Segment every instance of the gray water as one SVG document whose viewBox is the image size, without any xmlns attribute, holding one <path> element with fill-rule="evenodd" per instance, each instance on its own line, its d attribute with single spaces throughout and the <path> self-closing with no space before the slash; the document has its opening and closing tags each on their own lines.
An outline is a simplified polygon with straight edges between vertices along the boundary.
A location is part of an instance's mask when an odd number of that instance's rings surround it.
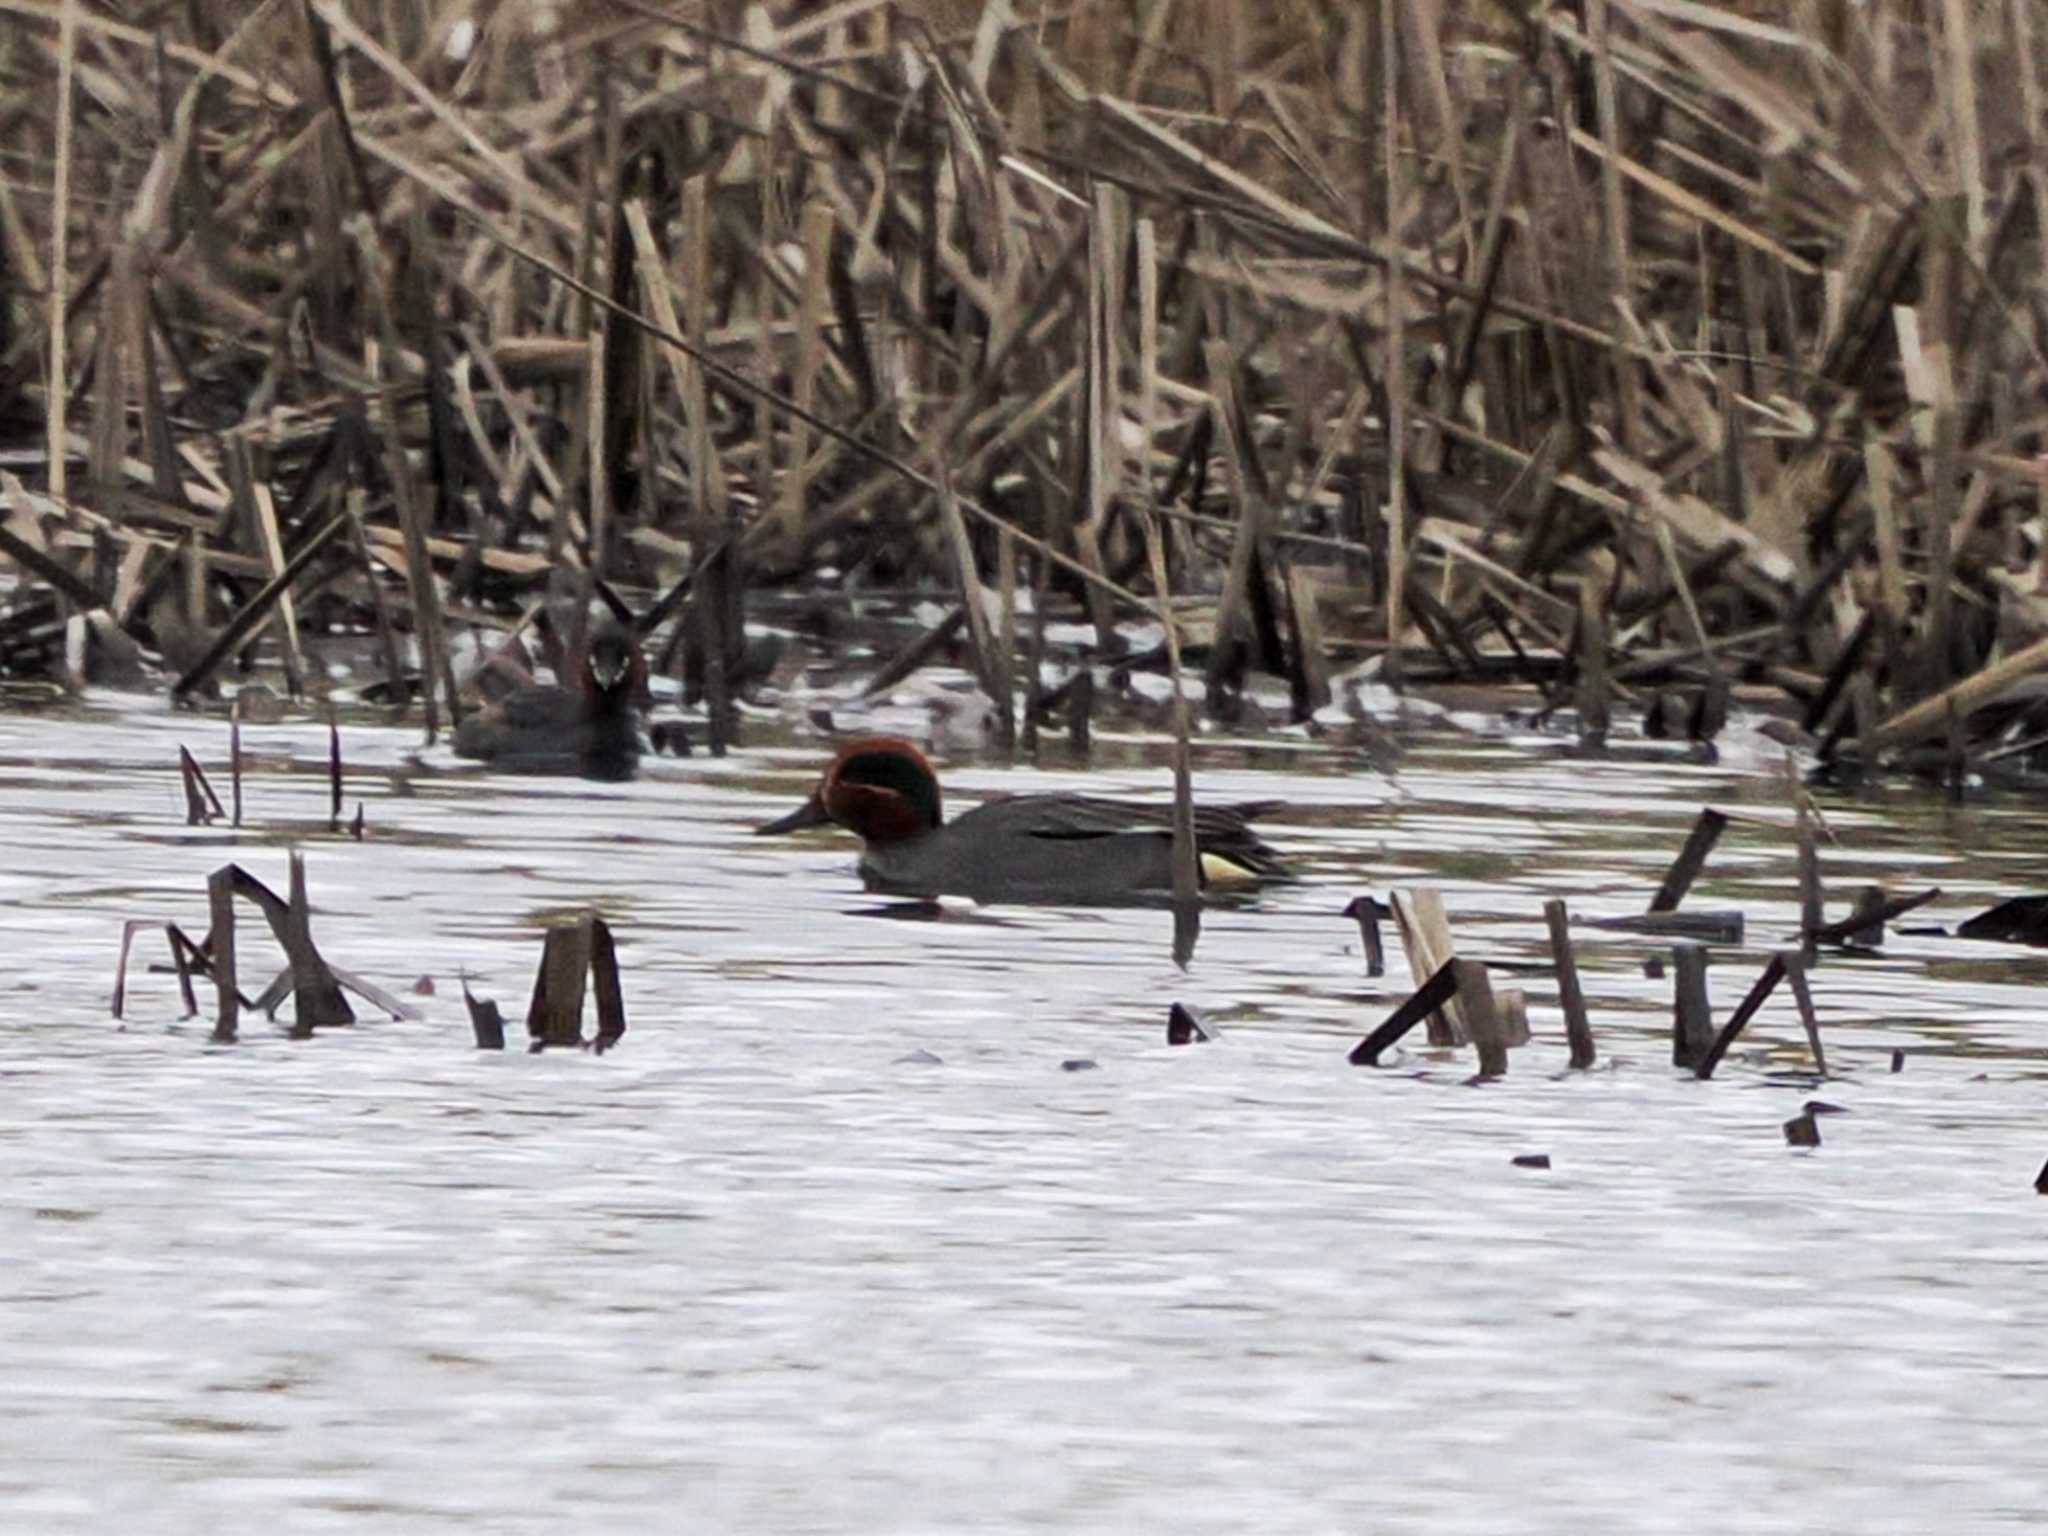
<svg viewBox="0 0 2048 1536">
<path fill-rule="evenodd" d="M 1288 800 L 1269 830 L 1308 878 L 1208 918 L 1190 970 L 1173 967 L 1164 912 L 982 909 L 898 921 L 858 890 L 846 840 L 749 837 L 806 790 L 824 749 L 816 740 L 651 766 L 629 787 L 542 783 L 404 764 L 415 734 L 362 725 L 345 732 L 366 842 L 326 833 L 325 729 L 304 723 L 249 730 L 248 828 L 186 829 L 173 758 L 182 739 L 225 781 L 223 726 L 102 700 L 62 717 L 0 717 L 0 996 L 0 1531 L 1031 1531 L 1984 1530 L 2048 1524 L 2042 1164 L 2042 956 L 1894 934 L 1883 958 L 1826 963 L 1814 981 L 1836 1078 L 1815 1086 L 1790 1002 L 1775 998 L 1711 1084 L 1669 1070 L 1666 981 L 1645 978 L 1642 941 L 1589 942 L 1582 955 L 1603 1061 L 1570 1075 L 1547 981 L 1528 976 L 1537 1035 L 1500 1082 L 1469 1086 L 1470 1058 L 1412 1046 L 1386 1071 L 1347 1068 L 1345 1051 L 1406 994 L 1406 971 L 1368 982 L 1343 904 L 1361 889 L 1438 885 L 1468 951 L 1505 962 L 1540 959 L 1545 895 L 1588 913 L 1638 911 L 1700 805 L 1778 806 L 1776 762 L 1580 761 L 1550 742 L 1447 735 L 1416 743 L 1391 781 L 1347 753 L 1296 742 L 1203 745 L 1196 762 L 1203 796 Z M 182 1012 L 155 932 L 139 939 L 125 1023 L 107 1013 L 122 920 L 206 925 L 205 873 L 232 858 L 282 889 L 287 845 L 305 848 L 321 945 L 419 1010 L 297 1043 L 257 1017 L 228 1049 Z M 1828 805 L 1836 908 L 1866 878 L 1945 887 L 1937 920 L 2040 883 L 2048 833 L 2011 801 L 1958 812 L 1906 795 Z M 618 931 L 631 1033 L 610 1055 L 473 1051 L 457 972 L 519 1023 L 547 918 L 590 904 Z M 1795 922 L 1789 838 L 1738 823 L 1690 903 L 1747 908 L 1751 949 L 1716 955 L 1715 1004 L 1724 1014 Z M 948 765 L 952 805 L 1001 789 L 1161 790 L 1158 744 L 1105 742 L 1093 773 Z M 1779 1124 L 1815 1093 L 1840 1106 L 1818 1151 L 1788 1150 Z M 1163 1018 L 1178 998 L 1222 1025 L 1217 1044 L 1169 1050 Z M 246 991 L 275 963 L 253 912 L 241 924 Z"/>
</svg>

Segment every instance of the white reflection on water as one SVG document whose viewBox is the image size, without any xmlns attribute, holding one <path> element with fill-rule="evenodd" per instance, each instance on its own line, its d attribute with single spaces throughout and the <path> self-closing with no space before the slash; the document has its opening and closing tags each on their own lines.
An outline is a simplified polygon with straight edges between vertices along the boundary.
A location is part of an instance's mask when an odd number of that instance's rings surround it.
<svg viewBox="0 0 2048 1536">
<path fill-rule="evenodd" d="M 1765 1074 L 1802 1063 L 1790 1007 L 1775 1001 L 1712 1085 L 1672 1078 L 1640 945 L 1589 947 L 1587 984 L 1610 1069 L 1567 1080 L 1546 987 L 1533 979 L 1539 1039 L 1497 1085 L 1461 1087 L 1467 1064 L 1412 1051 L 1397 1071 L 1353 1072 L 1341 1056 L 1406 985 L 1364 981 L 1343 901 L 1395 878 L 1438 882 L 1473 949 L 1512 960 L 1540 954 L 1540 898 L 1562 891 L 1588 912 L 1638 910 L 1701 800 L 1769 802 L 1768 778 L 1678 765 L 1585 764 L 1492 744 L 1416 753 L 1396 786 L 1295 752 L 1209 756 L 1204 794 L 1291 800 L 1273 835 L 1309 863 L 1309 882 L 1210 918 L 1191 974 L 1170 967 L 1164 912 L 994 911 L 912 923 L 866 917 L 845 843 L 748 837 L 808 784 L 816 746 L 675 764 L 619 789 L 460 776 L 391 791 L 409 733 L 347 733 L 371 842 L 326 837 L 323 730 L 251 730 L 250 832 L 186 831 L 171 757 L 178 738 L 217 759 L 216 724 L 135 716 L 0 720 L 0 910 L 9 960 L 0 1019 L 0 1530 L 635 1530 L 1929 1530 L 2044 1523 L 2041 1221 L 2040 957 L 1896 937 L 1885 960 L 1825 965 L 1815 982 L 1837 1067 L 1818 1153 L 1788 1152 L 1777 1128 L 1812 1088 Z M 399 991 L 432 974 L 421 1023 L 375 1022 L 296 1045 L 252 1021 L 239 1048 L 210 1051 L 165 976 L 133 976 L 126 1029 L 104 1012 L 123 917 L 205 922 L 204 872 L 231 856 L 279 884 L 292 825 L 308 849 L 318 937 L 334 958 Z M 608 1058 L 470 1051 L 456 968 L 520 1017 L 544 914 L 590 900 L 618 925 L 632 1033 Z M 1951 814 L 1909 802 L 1831 806 L 1842 886 L 1891 869 L 1950 890 L 1950 916 L 2039 872 L 2043 837 L 2023 806 Z M 1738 826 L 1693 901 L 1749 909 L 1753 949 L 1720 961 L 1715 996 L 1724 1012 L 1794 920 L 1785 840 Z M 1218 1045 L 1166 1049 L 1165 1002 L 1181 997 L 1226 1026 Z M 1080 779 L 966 766 L 948 775 L 957 797 Z M 1091 776 L 1109 787 L 1155 787 L 1163 775 L 1134 767 Z"/>
</svg>

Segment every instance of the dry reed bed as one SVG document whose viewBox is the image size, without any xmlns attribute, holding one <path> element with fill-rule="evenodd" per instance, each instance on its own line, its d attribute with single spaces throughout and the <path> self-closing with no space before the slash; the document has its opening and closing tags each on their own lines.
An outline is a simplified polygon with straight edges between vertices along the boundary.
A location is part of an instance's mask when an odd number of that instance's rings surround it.
<svg viewBox="0 0 2048 1536">
<path fill-rule="evenodd" d="M 0 666 L 53 666 L 66 635 L 161 649 L 186 694 L 257 635 L 275 638 L 296 686 L 307 627 L 374 625 L 398 698 L 421 676 L 428 721 L 461 706 L 445 628 L 595 594 L 650 631 L 680 611 L 666 659 L 692 656 L 718 715 L 747 590 L 936 579 L 962 596 L 950 626 L 1005 719 L 1035 725 L 1041 649 L 1011 593 L 1079 603 L 1097 621 L 1171 611 L 1161 663 L 1200 662 L 1223 715 L 1251 666 L 1290 677 L 1301 712 L 1327 702 L 1334 646 L 1368 642 L 1392 680 L 1528 680 L 1598 736 L 1617 702 L 1711 737 L 1732 688 L 1786 695 L 1828 756 L 1926 755 L 1954 770 L 2022 769 L 2047 721 L 2025 685 L 2048 662 L 2043 577 L 2048 25 L 2027 0 L 1721 6 L 1654 0 L 1473 12 L 1427 0 L 1152 0 L 1148 3 L 524 4 L 267 0 L 233 17 L 169 6 L 151 31 L 71 0 L 0 0 L 3 552 L 22 570 L 0 628 Z"/>
</svg>

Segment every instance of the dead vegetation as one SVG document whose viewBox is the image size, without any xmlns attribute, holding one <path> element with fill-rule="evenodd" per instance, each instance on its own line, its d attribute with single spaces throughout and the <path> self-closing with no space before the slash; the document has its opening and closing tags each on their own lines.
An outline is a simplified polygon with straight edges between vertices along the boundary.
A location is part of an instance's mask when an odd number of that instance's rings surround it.
<svg viewBox="0 0 2048 1536">
<path fill-rule="evenodd" d="M 20 573 L 0 620 L 0 670 L 85 669 L 120 636 L 161 656 L 182 695 L 261 639 L 300 688 L 308 633 L 374 631 L 392 700 L 417 699 L 429 730 L 461 708 L 447 626 L 502 623 L 548 597 L 605 601 L 645 632 L 675 619 L 664 654 L 703 691 L 720 744 L 749 592 L 939 582 L 961 599 L 948 627 L 1013 740 L 1037 727 L 1043 615 L 1066 603 L 1093 619 L 1107 660 L 1114 618 L 1171 611 L 1170 646 L 1127 663 L 1201 667 L 1212 713 L 1231 714 L 1249 668 L 1288 677 L 1298 715 L 1329 703 L 1335 660 L 1374 657 L 1390 681 L 1525 682 L 1597 738 L 1613 708 L 1710 740 L 1733 699 L 1787 701 L 1824 759 L 2031 779 L 2045 713 L 2048 306 L 2048 26 L 2031 0 L 1736 6 L 1637 0 L 1475 11 L 1427 1 L 1226 0 L 536 4 L 310 0 L 160 10 L 154 31 L 75 0 L 0 0 L 1 552 Z"/>
</svg>

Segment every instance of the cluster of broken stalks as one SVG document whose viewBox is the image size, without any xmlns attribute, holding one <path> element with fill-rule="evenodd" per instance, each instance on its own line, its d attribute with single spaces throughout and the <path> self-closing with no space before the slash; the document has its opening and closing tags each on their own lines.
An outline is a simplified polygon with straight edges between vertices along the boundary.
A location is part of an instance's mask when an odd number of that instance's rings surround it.
<svg viewBox="0 0 2048 1536">
<path fill-rule="evenodd" d="M 2048 718 L 2024 685 L 2048 660 L 2044 509 L 2048 26 L 2034 1 L 1707 6 L 1650 0 L 1450 8 L 1435 0 L 846 0 L 610 0 L 587 6 L 297 0 L 160 9 L 150 30 L 74 0 L 0 2 L 0 553 L 19 573 L 0 619 L 0 672 L 27 673 L 101 647 L 158 654 L 184 697 L 264 638 L 299 688 L 309 630 L 376 633 L 393 702 L 417 701 L 430 729 L 460 707 L 447 626 L 504 623 L 548 597 L 605 601 L 645 632 L 675 618 L 665 652 L 723 713 L 748 589 L 937 583 L 958 600 L 945 630 L 994 700 L 1005 741 L 1036 727 L 1043 617 L 1065 603 L 1093 618 L 1106 655 L 1119 617 L 1167 619 L 1160 665 L 1201 665 L 1211 712 L 1228 717 L 1250 668 L 1290 678 L 1299 714 L 1328 702 L 1333 656 L 1377 657 L 1388 681 L 1524 683 L 1599 738 L 1617 704 L 1710 737 L 1733 696 L 1788 704 L 1824 759 L 2024 776 Z"/>
</svg>

